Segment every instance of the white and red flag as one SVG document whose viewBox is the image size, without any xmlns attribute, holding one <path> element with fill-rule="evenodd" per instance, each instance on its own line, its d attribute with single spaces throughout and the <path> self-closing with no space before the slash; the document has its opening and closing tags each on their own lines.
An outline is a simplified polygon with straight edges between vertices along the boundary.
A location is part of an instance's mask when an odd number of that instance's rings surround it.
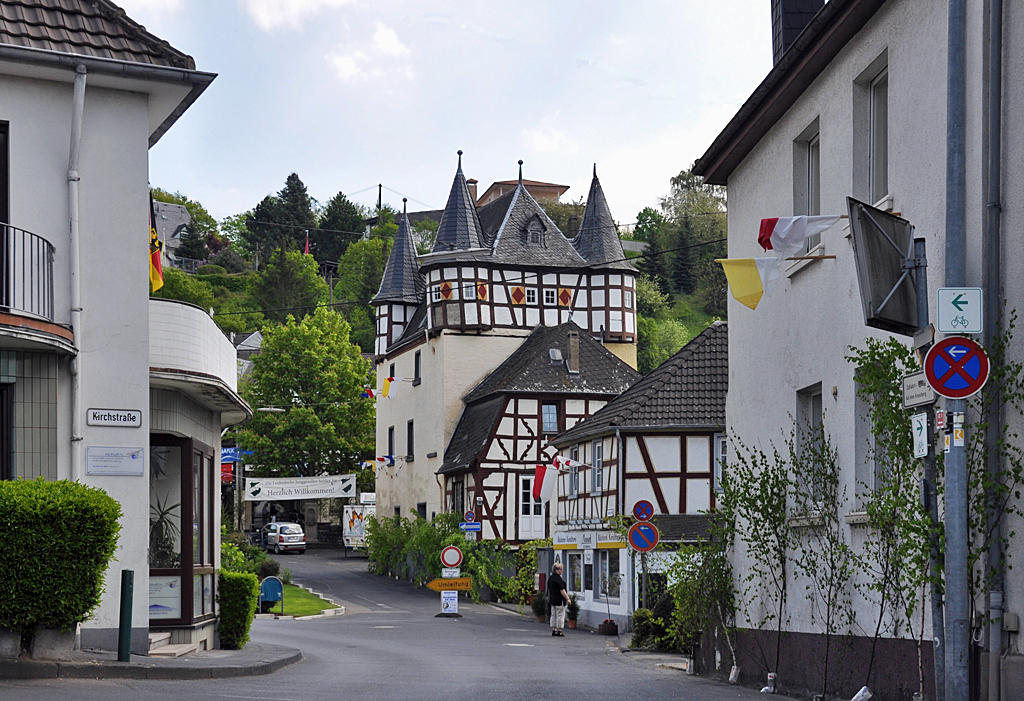
<svg viewBox="0 0 1024 701">
<path fill-rule="evenodd" d="M 774 250 L 778 257 L 786 257 L 795 255 L 803 252 L 807 239 L 828 229 L 841 219 L 841 215 L 824 215 L 806 216 L 767 218 L 761 220 L 758 238 L 758 242 L 764 250 Z"/>
<path fill-rule="evenodd" d="M 543 465 L 537 464 L 533 489 L 533 498 L 538 501 L 545 502 L 550 501 L 556 487 L 558 476 L 558 467 L 555 465 Z"/>
</svg>

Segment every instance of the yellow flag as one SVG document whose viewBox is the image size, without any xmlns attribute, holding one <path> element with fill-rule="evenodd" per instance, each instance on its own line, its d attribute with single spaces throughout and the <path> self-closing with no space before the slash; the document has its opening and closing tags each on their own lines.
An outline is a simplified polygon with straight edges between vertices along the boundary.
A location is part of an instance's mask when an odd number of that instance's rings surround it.
<svg viewBox="0 0 1024 701">
<path fill-rule="evenodd" d="M 752 309 L 756 309 L 764 291 L 761 277 L 755 258 L 747 258 L 745 259 L 719 259 L 715 261 L 721 264 L 727 278 L 730 289 L 734 298 L 739 302 Z"/>
</svg>

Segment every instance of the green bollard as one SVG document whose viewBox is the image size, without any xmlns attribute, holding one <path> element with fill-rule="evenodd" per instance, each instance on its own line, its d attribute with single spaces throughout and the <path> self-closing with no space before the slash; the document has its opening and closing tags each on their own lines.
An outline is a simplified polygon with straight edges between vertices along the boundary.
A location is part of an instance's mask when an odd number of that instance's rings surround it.
<svg viewBox="0 0 1024 701">
<path fill-rule="evenodd" d="M 132 615 L 134 574 L 133 570 L 122 570 L 121 579 L 120 616 L 118 642 L 118 662 L 129 662 L 132 639 Z"/>
</svg>

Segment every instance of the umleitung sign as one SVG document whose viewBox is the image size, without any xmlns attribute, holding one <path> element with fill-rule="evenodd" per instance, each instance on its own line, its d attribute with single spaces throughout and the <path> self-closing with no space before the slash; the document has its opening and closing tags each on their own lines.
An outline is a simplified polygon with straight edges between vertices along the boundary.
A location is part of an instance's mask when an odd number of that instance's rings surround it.
<svg viewBox="0 0 1024 701">
<path fill-rule="evenodd" d="M 469 591 L 472 587 L 472 579 L 469 577 L 462 577 L 458 578 L 445 578 L 435 579 L 427 583 L 427 587 L 435 591 Z"/>
</svg>

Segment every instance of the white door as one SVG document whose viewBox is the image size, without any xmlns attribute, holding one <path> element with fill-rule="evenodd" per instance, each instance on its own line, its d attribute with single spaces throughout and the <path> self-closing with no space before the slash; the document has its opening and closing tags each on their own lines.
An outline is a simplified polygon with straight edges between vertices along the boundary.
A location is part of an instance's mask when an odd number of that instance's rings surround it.
<svg viewBox="0 0 1024 701">
<path fill-rule="evenodd" d="M 543 503 L 534 499 L 532 493 L 534 480 L 534 476 L 521 476 L 518 502 L 519 526 L 518 538 L 522 540 L 530 540 L 544 537 L 544 513 Z"/>
</svg>

